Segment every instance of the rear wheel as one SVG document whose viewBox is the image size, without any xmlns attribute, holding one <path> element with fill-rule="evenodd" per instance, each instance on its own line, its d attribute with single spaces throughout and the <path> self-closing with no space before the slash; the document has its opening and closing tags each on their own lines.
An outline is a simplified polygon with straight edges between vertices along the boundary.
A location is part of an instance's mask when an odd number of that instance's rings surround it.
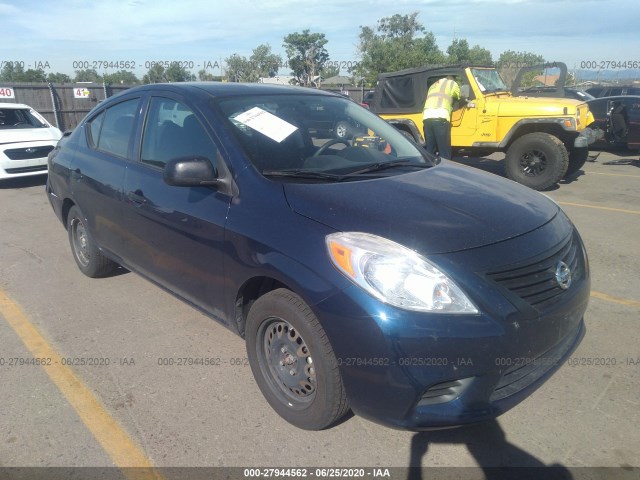
<svg viewBox="0 0 640 480">
<path fill-rule="evenodd" d="M 574 148 L 570 151 L 569 156 L 569 162 L 567 171 L 565 177 L 570 175 L 580 170 L 585 163 L 588 158 L 589 150 L 586 146 L 581 148 Z"/>
<path fill-rule="evenodd" d="M 99 250 L 90 235 L 87 229 L 84 217 L 77 206 L 73 206 L 70 210 L 67 219 L 67 228 L 71 249 L 76 263 L 81 271 L 86 275 L 93 278 L 106 275 L 116 268 L 117 264 L 104 256 Z"/>
<path fill-rule="evenodd" d="M 569 155 L 562 141 L 553 135 L 541 131 L 524 135 L 516 140 L 509 148 L 506 155 L 506 171 L 507 177 L 513 180 L 536 190 L 544 190 L 556 184 L 561 180 L 567 171 L 569 160 Z"/>
<path fill-rule="evenodd" d="M 306 430 L 320 430 L 333 424 L 346 414 L 349 409 L 336 358 L 322 327 L 313 313 L 300 297 L 287 289 L 279 289 L 268 293 L 256 300 L 249 313 L 246 328 L 246 346 L 250 365 L 257 383 L 267 401 L 278 414 L 293 425 Z"/>
</svg>

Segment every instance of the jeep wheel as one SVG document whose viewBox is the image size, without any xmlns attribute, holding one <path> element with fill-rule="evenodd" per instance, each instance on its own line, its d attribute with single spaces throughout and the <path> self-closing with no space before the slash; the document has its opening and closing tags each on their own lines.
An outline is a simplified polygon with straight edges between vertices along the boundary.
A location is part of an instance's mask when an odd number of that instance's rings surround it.
<svg viewBox="0 0 640 480">
<path fill-rule="evenodd" d="M 569 155 L 563 143 L 555 136 L 542 132 L 536 132 L 524 135 L 516 140 L 509 148 L 506 154 L 506 171 L 507 177 L 524 185 L 537 190 L 544 190 L 556 184 L 561 180 L 567 171 L 569 160 Z"/>
<path fill-rule="evenodd" d="M 585 163 L 587 159 L 589 154 L 589 150 L 586 146 L 582 148 L 574 148 L 570 151 L 569 156 L 569 163 L 567 171 L 564 177 L 567 177 L 581 169 Z"/>
</svg>

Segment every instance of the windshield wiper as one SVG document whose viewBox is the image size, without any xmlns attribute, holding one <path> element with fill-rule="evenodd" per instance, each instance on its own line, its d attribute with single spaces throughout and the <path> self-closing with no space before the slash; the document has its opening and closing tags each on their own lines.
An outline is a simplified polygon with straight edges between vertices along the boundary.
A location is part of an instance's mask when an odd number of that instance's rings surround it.
<svg viewBox="0 0 640 480">
<path fill-rule="evenodd" d="M 344 176 L 353 176 L 368 173 L 379 171 L 390 168 L 403 166 L 407 166 L 417 168 L 431 168 L 432 165 L 425 163 L 416 163 L 412 161 L 402 160 L 396 160 L 394 161 L 371 164 L 361 169 L 353 171 Z"/>
<path fill-rule="evenodd" d="M 324 172 L 296 169 L 287 169 L 285 170 L 265 170 L 261 173 L 265 176 L 274 177 L 289 177 L 313 179 L 318 179 L 336 181 L 343 180 L 344 176 Z"/>
</svg>

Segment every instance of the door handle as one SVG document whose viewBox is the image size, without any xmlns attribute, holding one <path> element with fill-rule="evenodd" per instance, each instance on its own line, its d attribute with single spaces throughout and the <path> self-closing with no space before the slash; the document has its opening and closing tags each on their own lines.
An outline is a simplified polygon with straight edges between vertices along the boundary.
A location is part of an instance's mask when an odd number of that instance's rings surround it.
<svg viewBox="0 0 640 480">
<path fill-rule="evenodd" d="M 137 206 L 141 206 L 147 202 L 147 200 L 142 193 L 133 192 L 129 192 L 127 195 L 128 199 Z"/>
</svg>

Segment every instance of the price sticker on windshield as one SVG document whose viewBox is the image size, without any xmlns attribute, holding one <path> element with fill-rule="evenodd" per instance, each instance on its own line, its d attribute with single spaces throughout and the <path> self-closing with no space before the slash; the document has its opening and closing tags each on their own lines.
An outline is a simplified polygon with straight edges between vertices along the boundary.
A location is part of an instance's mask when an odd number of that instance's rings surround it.
<svg viewBox="0 0 640 480">
<path fill-rule="evenodd" d="M 266 111 L 258 107 L 255 107 L 235 117 L 235 120 L 257 131 L 279 143 L 285 139 L 295 131 L 297 130 L 297 127 Z"/>
<path fill-rule="evenodd" d="M 0 87 L 0 98 L 8 98 L 13 99 L 15 98 L 15 94 L 13 89 L 8 87 Z"/>
</svg>

